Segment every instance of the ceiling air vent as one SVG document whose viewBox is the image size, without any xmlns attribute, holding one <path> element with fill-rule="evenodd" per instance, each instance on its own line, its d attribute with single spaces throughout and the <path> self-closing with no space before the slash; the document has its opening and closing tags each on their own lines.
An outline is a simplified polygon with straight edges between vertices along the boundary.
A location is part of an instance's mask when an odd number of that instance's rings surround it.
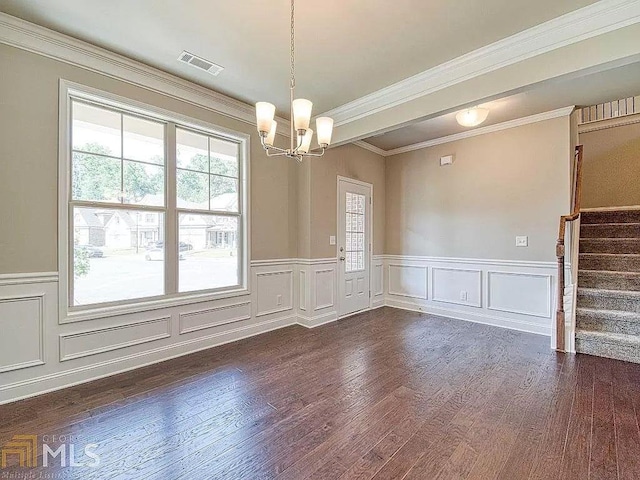
<svg viewBox="0 0 640 480">
<path fill-rule="evenodd" d="M 214 76 L 216 76 L 225 69 L 223 67 L 197 56 L 186 51 L 183 51 L 177 59 L 182 62 L 204 71 Z"/>
</svg>

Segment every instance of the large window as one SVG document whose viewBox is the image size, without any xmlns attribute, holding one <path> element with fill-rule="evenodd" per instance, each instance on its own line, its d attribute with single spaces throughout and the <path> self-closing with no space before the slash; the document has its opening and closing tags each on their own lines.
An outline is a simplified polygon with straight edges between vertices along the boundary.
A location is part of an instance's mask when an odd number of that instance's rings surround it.
<svg viewBox="0 0 640 480">
<path fill-rule="evenodd" d="M 107 306 L 188 294 L 215 293 L 239 289 L 246 285 L 244 231 L 246 223 L 243 200 L 245 175 L 244 138 L 203 128 L 195 122 L 181 122 L 160 114 L 91 99 L 70 96 L 70 139 L 67 158 L 68 194 L 68 266 L 68 305 L 71 310 Z"/>
</svg>

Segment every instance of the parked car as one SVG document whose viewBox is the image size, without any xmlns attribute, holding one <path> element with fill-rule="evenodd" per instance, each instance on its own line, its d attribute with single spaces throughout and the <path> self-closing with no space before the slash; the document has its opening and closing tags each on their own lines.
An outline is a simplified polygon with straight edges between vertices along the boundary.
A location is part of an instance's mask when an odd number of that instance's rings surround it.
<svg viewBox="0 0 640 480">
<path fill-rule="evenodd" d="M 148 261 L 164 261 L 165 257 L 164 252 L 164 248 L 149 248 L 145 253 L 145 259 Z M 184 255 L 180 251 L 179 256 L 179 260 L 183 260 L 185 259 Z"/>
<path fill-rule="evenodd" d="M 181 252 L 193 250 L 193 245 L 190 244 L 185 242 L 179 242 L 179 251 Z M 147 247 L 148 251 L 149 249 L 160 248 L 160 249 L 164 248 L 164 242 L 162 241 L 157 241 L 159 242 L 154 242 L 150 243 Z"/>
<path fill-rule="evenodd" d="M 88 257 L 91 258 L 100 258 L 104 257 L 104 253 L 102 249 L 101 248 L 90 245 L 81 245 L 74 247 L 78 250 L 86 252 Z"/>
</svg>

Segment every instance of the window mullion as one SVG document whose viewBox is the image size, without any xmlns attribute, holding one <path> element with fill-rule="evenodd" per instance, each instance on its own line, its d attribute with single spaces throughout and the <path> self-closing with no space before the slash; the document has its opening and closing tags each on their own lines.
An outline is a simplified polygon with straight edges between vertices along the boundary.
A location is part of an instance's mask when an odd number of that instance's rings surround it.
<svg viewBox="0 0 640 480">
<path fill-rule="evenodd" d="M 166 150 L 165 154 L 166 162 L 166 186 L 165 190 L 167 210 L 165 224 L 165 294 L 173 294 L 178 292 L 178 261 L 179 257 L 178 248 L 178 217 L 176 205 L 177 203 L 177 154 L 176 127 L 175 123 L 170 122 L 166 124 L 165 146 Z"/>
</svg>

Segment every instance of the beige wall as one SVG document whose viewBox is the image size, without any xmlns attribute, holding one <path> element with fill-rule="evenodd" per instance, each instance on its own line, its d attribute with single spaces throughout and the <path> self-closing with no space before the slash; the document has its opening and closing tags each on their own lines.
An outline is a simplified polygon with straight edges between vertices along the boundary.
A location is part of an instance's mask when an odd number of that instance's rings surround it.
<svg viewBox="0 0 640 480">
<path fill-rule="evenodd" d="M 558 119 L 464 140 L 386 159 L 352 144 L 330 149 L 324 157 L 305 161 L 302 165 L 284 158 L 267 158 L 261 149 L 253 126 L 160 94 L 57 61 L 6 46 L 0 46 L 0 63 L 4 68 L 0 80 L 0 217 L 3 227 L 0 231 L 0 273 L 57 271 L 57 185 L 58 83 L 61 78 L 110 92 L 252 135 L 251 152 L 252 183 L 251 187 L 252 259 L 335 257 L 335 247 L 329 244 L 329 235 L 336 235 L 336 177 L 340 175 L 374 184 L 374 253 L 456 256 L 463 257 L 545 260 L 552 259 L 558 215 L 568 212 L 568 163 L 570 136 L 568 119 Z M 440 155 L 456 153 L 456 163 L 451 167 L 440 169 L 438 162 Z M 516 248 L 514 236 L 530 235 L 530 248 Z"/>
<path fill-rule="evenodd" d="M 583 208 L 627 206 L 640 206 L 640 122 L 632 125 L 622 126 L 580 134 L 580 141 L 584 146 L 583 185 Z"/>
<path fill-rule="evenodd" d="M 327 258 L 336 256 L 336 246 L 329 245 L 329 236 L 337 234 L 337 176 L 343 176 L 373 184 L 374 207 L 373 216 L 373 254 L 384 254 L 385 208 L 385 165 L 383 157 L 355 145 L 347 145 L 328 150 L 324 157 L 311 159 L 310 164 L 310 175 L 308 179 L 310 194 L 309 237 L 305 238 L 306 232 L 300 231 L 299 243 L 300 257 L 305 256 L 307 243 L 310 258 Z"/>
<path fill-rule="evenodd" d="M 267 158 L 260 147 L 254 127 L 196 106 L 82 69 L 0 44 L 0 190 L 0 273 L 57 271 L 57 160 L 58 138 L 58 85 L 61 78 L 117 94 L 234 130 L 252 135 L 251 150 L 251 186 L 252 259 L 289 258 L 297 256 L 297 164 L 282 158 Z"/>
<path fill-rule="evenodd" d="M 392 254 L 546 261 L 555 260 L 555 246 L 559 217 L 569 210 L 570 124 L 568 116 L 462 140 L 386 158 L 386 254 Z M 439 157 L 454 153 L 455 159 L 453 166 L 439 167 Z M 515 247 L 515 235 L 529 235 L 529 248 Z"/>
<path fill-rule="evenodd" d="M 298 212 L 297 219 L 298 219 L 297 226 L 297 249 L 299 258 L 311 258 L 311 171 L 311 161 L 305 161 L 297 165 L 298 175 L 298 182 L 297 186 L 298 190 L 297 208 Z"/>
</svg>

